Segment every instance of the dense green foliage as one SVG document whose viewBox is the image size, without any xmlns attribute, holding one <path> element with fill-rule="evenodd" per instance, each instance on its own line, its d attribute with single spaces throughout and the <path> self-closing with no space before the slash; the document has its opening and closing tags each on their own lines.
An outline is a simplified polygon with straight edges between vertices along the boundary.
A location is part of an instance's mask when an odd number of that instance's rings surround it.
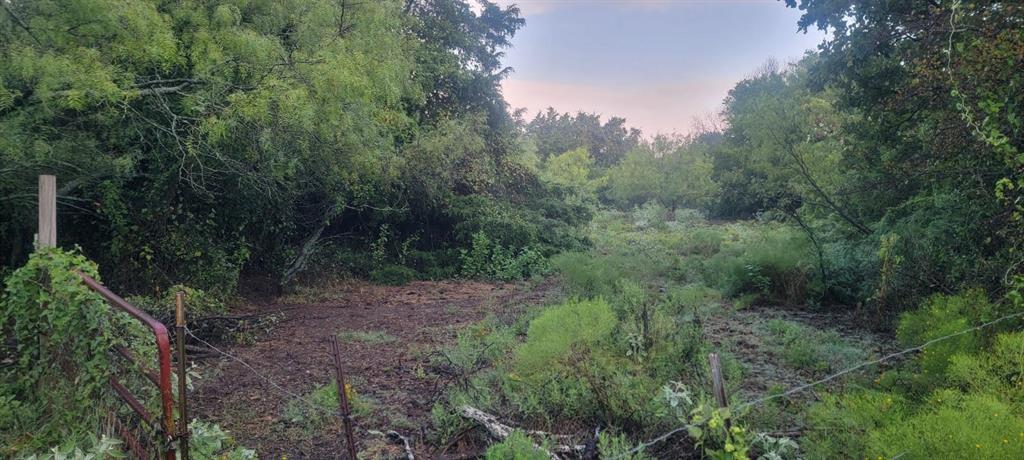
<svg viewBox="0 0 1024 460">
<path fill-rule="evenodd" d="M 156 0 L 98 1 L 6 1 L 0 21 L 0 184 L 4 212 L 0 216 L 0 259 L 5 266 L 20 266 L 31 246 L 35 175 L 45 172 L 59 176 L 61 242 L 80 245 L 121 292 L 140 292 L 183 284 L 215 293 L 231 294 L 243 270 L 277 279 L 284 287 L 312 263 L 341 264 L 346 271 L 364 276 L 393 264 L 410 266 L 427 277 L 452 275 L 438 270 L 455 262 L 455 249 L 468 246 L 480 230 L 513 252 L 536 246 L 544 255 L 579 244 L 577 226 L 588 218 L 586 210 L 562 200 L 562 196 L 523 161 L 526 151 L 499 90 L 502 50 L 523 22 L 516 9 L 489 5 L 478 15 L 463 0 L 313 1 Z M 373 258 L 358 256 L 379 249 Z"/>
<path fill-rule="evenodd" d="M 893 313 L 912 307 L 935 291 L 949 293 L 978 285 L 997 292 L 1020 242 L 1013 195 L 1019 169 L 1013 158 L 1024 142 L 1019 108 L 1024 94 L 1020 79 L 1024 66 L 1019 25 L 1024 12 L 1015 2 L 894 2 L 860 5 L 856 2 L 798 1 L 786 2 L 805 11 L 799 26 L 832 30 L 820 51 L 787 68 L 770 64 L 736 86 L 729 94 L 723 114 L 726 125 L 722 144 L 715 154 L 715 178 L 723 189 L 714 213 L 727 217 L 773 212 L 803 229 L 814 241 L 825 280 L 825 295 L 841 303 L 873 305 L 879 322 L 894 318 Z"/>
<path fill-rule="evenodd" d="M 111 315 L 105 301 L 86 287 L 80 280 L 74 270 L 96 276 L 96 267 L 79 254 L 67 254 L 57 249 L 36 252 L 26 265 L 7 278 L 0 314 L 0 323 L 16 346 L 13 365 L 0 367 L 0 391 L 1 407 L 0 438 L 7 456 L 20 452 L 42 451 L 64 439 L 87 440 L 98 433 L 104 405 L 110 406 L 110 396 L 104 390 L 111 372 L 108 351 L 112 345 L 129 345 L 130 339 L 124 335 L 132 323 L 122 315 Z"/>
<path fill-rule="evenodd" d="M 108 380 L 115 372 L 111 360 L 111 347 L 124 346 L 141 362 L 156 362 L 152 334 L 126 313 L 112 310 L 102 298 L 83 284 L 77 273 L 98 277 L 96 265 L 79 254 L 51 248 L 35 252 L 24 266 L 5 279 L 5 290 L 0 298 L 0 330 L 4 331 L 11 349 L 0 356 L 6 362 L 0 369 L 0 450 L 4 458 L 57 459 L 121 458 L 122 442 L 104 435 L 109 412 L 127 416 L 132 412 L 109 391 Z M 240 460 L 254 458 L 253 452 L 235 446 L 218 426 L 195 420 L 190 424 L 193 452 Z M 116 373 L 118 380 L 139 399 L 152 414 L 160 413 L 159 396 L 150 382 L 137 372 Z M 157 443 L 157 434 L 149 433 Z"/>
</svg>

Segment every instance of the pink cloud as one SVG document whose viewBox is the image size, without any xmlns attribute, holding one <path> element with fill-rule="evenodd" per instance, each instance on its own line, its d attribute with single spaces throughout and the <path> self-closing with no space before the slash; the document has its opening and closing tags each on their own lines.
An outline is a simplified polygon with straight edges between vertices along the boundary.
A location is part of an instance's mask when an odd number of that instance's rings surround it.
<svg viewBox="0 0 1024 460">
<path fill-rule="evenodd" d="M 642 129 L 646 135 L 677 133 L 685 134 L 691 130 L 694 119 L 719 110 L 726 93 L 735 85 L 735 80 L 727 78 L 698 80 L 668 84 L 655 84 L 643 86 L 572 84 L 522 80 L 513 78 L 503 81 L 503 91 L 506 99 L 513 108 L 527 108 L 529 118 L 550 106 L 561 112 L 573 112 L 580 111 L 598 113 L 605 117 L 618 116 L 625 118 L 628 125 Z"/>
<path fill-rule="evenodd" d="M 673 2 L 669 0 L 634 0 L 630 1 L 614 0 L 491 0 L 501 6 L 517 5 L 523 16 L 539 14 L 555 9 L 586 6 L 603 5 L 612 6 L 629 9 L 663 9 L 673 6 Z M 478 11 L 479 5 L 476 0 L 470 0 L 470 5 Z M 703 0 L 712 3 L 719 1 L 737 1 L 735 0 Z M 762 2 L 771 0 L 752 0 Z M 695 0 L 698 4 L 702 0 Z"/>
</svg>

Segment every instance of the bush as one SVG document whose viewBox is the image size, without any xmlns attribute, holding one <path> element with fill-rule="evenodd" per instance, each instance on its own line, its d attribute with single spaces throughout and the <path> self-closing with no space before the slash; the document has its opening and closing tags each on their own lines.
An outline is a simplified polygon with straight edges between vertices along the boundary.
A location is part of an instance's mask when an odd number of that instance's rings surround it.
<svg viewBox="0 0 1024 460">
<path fill-rule="evenodd" d="M 649 334 L 645 337 L 639 324 L 617 318 L 615 311 L 628 312 L 634 309 L 626 305 L 614 310 L 605 300 L 572 300 L 548 308 L 530 323 L 525 342 L 515 350 L 509 367 L 511 371 L 501 384 L 508 401 L 521 412 L 546 420 L 598 420 L 623 426 L 650 427 L 659 420 L 655 396 L 665 378 L 677 375 L 686 364 L 689 354 L 684 350 L 699 341 L 699 335 L 689 335 L 690 328 L 681 328 L 662 314 L 651 314 Z"/>
<path fill-rule="evenodd" d="M 294 399 L 286 407 L 282 416 L 291 423 L 297 424 L 308 432 L 315 433 L 327 425 L 338 421 L 337 414 L 339 404 L 337 382 L 333 380 L 327 384 L 317 386 L 303 399 Z M 365 417 L 371 414 L 375 408 L 375 402 L 357 393 L 355 389 L 351 383 L 346 383 L 345 390 L 349 401 L 351 412 L 354 417 Z"/>
<path fill-rule="evenodd" d="M 418 275 L 416 271 L 407 267 L 399 265 L 386 265 L 381 268 L 372 271 L 369 277 L 372 282 L 380 284 L 396 286 L 404 285 L 416 279 Z"/>
<path fill-rule="evenodd" d="M 894 423 L 900 419 L 906 405 L 905 398 L 879 391 L 861 390 L 842 395 L 824 395 L 823 401 L 811 407 L 808 413 L 808 424 L 812 428 L 807 434 L 802 443 L 807 452 L 809 458 L 863 458 L 868 448 L 868 438 L 870 433 Z"/>
<path fill-rule="evenodd" d="M 999 334 L 992 340 L 982 330 L 955 336 L 930 345 L 904 370 L 885 374 L 878 382 L 893 392 L 855 390 L 844 395 L 827 397 L 824 402 L 812 407 L 809 419 L 813 428 L 807 437 L 812 456 L 826 458 L 837 456 L 900 457 L 915 459 L 946 458 L 1022 458 L 1024 454 L 1024 393 L 1020 371 L 1024 366 L 1024 333 L 1016 332 Z M 993 305 L 981 290 L 972 290 L 954 296 L 937 295 L 927 299 L 917 312 L 904 313 L 896 335 L 905 346 L 917 346 L 935 338 L 948 336 L 1000 315 L 1001 306 Z"/>
<path fill-rule="evenodd" d="M 461 250 L 462 272 L 464 276 L 472 278 L 483 278 L 504 281 L 509 281 L 546 273 L 548 269 L 547 261 L 536 247 L 527 247 L 515 252 L 514 250 L 496 243 L 485 232 L 474 233 L 471 248 Z"/>
<path fill-rule="evenodd" d="M 668 220 L 668 209 L 655 200 L 651 200 L 642 205 L 635 208 L 633 212 L 633 222 L 636 227 L 640 229 L 653 229 L 662 230 L 666 228 L 666 224 Z"/>
<path fill-rule="evenodd" d="M 127 299 L 131 304 L 142 309 L 157 319 L 167 324 L 172 323 L 176 309 L 176 296 L 178 292 L 183 292 L 187 318 L 200 318 L 213 315 L 221 315 L 227 312 L 226 305 L 220 297 L 201 290 L 182 285 L 176 285 L 167 289 L 161 297 L 157 298 L 150 296 L 132 296 Z"/>
<path fill-rule="evenodd" d="M 982 394 L 963 394 L 954 390 L 940 390 L 918 405 L 914 405 L 894 394 L 862 390 L 840 396 L 829 396 L 810 411 L 810 424 L 813 428 L 803 443 L 810 458 L 869 458 L 948 459 L 977 458 L 1012 459 L 1024 457 L 1024 420 L 997 396 Z"/>
<path fill-rule="evenodd" d="M 511 433 L 508 438 L 499 443 L 492 446 L 488 449 L 485 456 L 486 460 L 550 460 L 549 455 L 543 450 L 537 447 L 531 439 L 521 431 L 517 430 Z"/>
<path fill-rule="evenodd" d="M 903 314 L 897 328 L 897 336 L 902 346 L 909 347 L 920 345 L 930 340 L 964 330 L 981 323 L 995 318 L 998 314 L 997 308 L 988 299 L 986 294 L 980 290 L 971 290 L 958 295 L 936 295 L 926 300 L 919 310 Z M 961 335 L 930 345 L 915 363 L 920 370 L 920 379 L 917 383 L 928 389 L 941 385 L 952 357 L 959 353 L 970 353 L 980 348 L 984 341 L 984 331 L 976 331 Z"/>
<path fill-rule="evenodd" d="M 116 345 L 131 347 L 143 343 L 133 341 L 142 327 L 121 312 L 113 312 L 103 299 L 84 285 L 76 272 L 82 272 L 97 279 L 97 267 L 82 255 L 55 248 L 44 248 L 33 253 L 25 266 L 13 272 L 5 281 L 5 290 L 0 301 L 0 331 L 5 343 L 15 344 L 17 351 L 11 362 L 0 366 L 0 400 L 5 408 L 0 411 L 0 444 L 17 452 L 34 452 L 65 442 L 84 447 L 99 430 L 113 396 L 108 390 L 107 382 L 111 374 L 109 351 Z M 152 357 L 152 352 L 139 347 L 130 349 L 141 359 Z M 74 374 L 74 380 L 68 378 L 69 368 Z"/>
<path fill-rule="evenodd" d="M 805 236 L 789 228 L 779 226 L 761 225 L 753 228 L 748 234 L 740 233 L 732 235 L 733 240 L 723 246 L 707 263 L 708 276 L 725 295 L 734 296 L 746 293 L 758 293 L 767 300 L 797 306 L 821 289 L 811 245 Z"/>
<path fill-rule="evenodd" d="M 908 459 L 962 459 L 966 458 L 1019 459 L 1024 457 L 1024 419 L 1017 415 L 996 395 L 973 394 L 963 395 L 956 391 L 939 391 L 916 411 L 902 419 L 882 427 L 868 437 L 867 455 L 871 458 L 879 456 L 890 458 L 900 455 Z"/>
<path fill-rule="evenodd" d="M 947 371 L 948 384 L 953 387 L 966 389 L 971 392 L 994 394 L 1002 396 L 1001 400 L 1013 404 L 1017 413 L 1024 412 L 1024 374 L 1020 373 L 1024 365 L 1024 332 L 1003 333 L 996 337 L 994 345 L 986 352 L 973 355 L 965 353 L 959 353 L 951 357 Z"/>
<path fill-rule="evenodd" d="M 197 458 L 214 458 L 226 460 L 255 460 L 257 456 L 254 450 L 237 446 L 236 441 L 217 425 L 194 419 L 189 425 L 189 432 L 190 436 L 189 443 L 190 453 Z"/>
<path fill-rule="evenodd" d="M 526 342 L 516 350 L 516 371 L 524 377 L 538 376 L 568 364 L 566 360 L 574 349 L 589 349 L 599 342 L 608 338 L 617 322 L 615 315 L 607 302 L 598 300 L 571 300 L 559 305 L 548 308 L 539 316 L 531 322 L 527 334 Z"/>
</svg>

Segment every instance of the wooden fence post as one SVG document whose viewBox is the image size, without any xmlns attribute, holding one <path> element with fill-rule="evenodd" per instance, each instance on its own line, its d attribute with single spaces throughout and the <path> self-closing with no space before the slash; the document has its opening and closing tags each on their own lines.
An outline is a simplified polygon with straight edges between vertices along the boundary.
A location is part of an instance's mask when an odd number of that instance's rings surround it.
<svg viewBox="0 0 1024 460">
<path fill-rule="evenodd" d="M 728 409 L 728 399 L 726 391 L 725 384 L 719 358 L 718 353 L 709 353 L 708 357 L 712 376 L 713 391 L 718 409 Z M 731 414 L 727 414 L 728 416 L 725 420 L 725 426 L 727 430 L 731 428 Z"/>
<path fill-rule="evenodd" d="M 56 177 L 52 175 L 40 175 L 38 179 L 38 231 L 36 244 L 38 248 L 53 247 L 57 246 L 56 231 Z"/>
<path fill-rule="evenodd" d="M 178 448 L 181 460 L 189 460 L 189 425 L 187 401 L 187 369 L 185 343 L 185 330 L 186 326 L 185 313 L 184 292 L 178 291 L 175 297 L 176 323 L 176 334 L 178 358 L 179 423 L 177 436 L 179 441 Z"/>
</svg>

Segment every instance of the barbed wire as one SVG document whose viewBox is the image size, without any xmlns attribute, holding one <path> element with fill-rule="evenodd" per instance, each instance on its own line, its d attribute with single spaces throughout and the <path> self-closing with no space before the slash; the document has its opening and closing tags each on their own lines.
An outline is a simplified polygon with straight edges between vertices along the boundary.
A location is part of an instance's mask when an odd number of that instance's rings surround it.
<svg viewBox="0 0 1024 460">
<path fill-rule="evenodd" d="M 322 407 L 309 400 L 304 396 L 289 390 L 285 388 L 266 375 L 260 372 L 247 362 L 236 356 L 222 350 L 195 335 L 187 325 L 184 329 L 187 335 L 219 354 L 239 363 L 255 375 L 275 389 L 292 399 L 300 401 L 316 411 L 333 416 L 337 415 L 336 411 Z"/>
<path fill-rule="evenodd" d="M 879 358 L 867 361 L 817 380 L 797 386 L 783 392 L 756 399 L 733 406 L 738 410 L 743 410 L 775 399 L 784 398 L 828 382 L 866 367 L 878 364 L 888 360 L 914 352 L 922 350 L 931 345 L 966 334 L 990 327 L 996 324 L 1012 319 L 1024 316 L 1024 311 L 1006 315 L 979 325 L 929 340 L 919 345 L 885 355 Z M 682 431 L 685 431 L 691 426 L 687 424 L 676 428 L 646 442 L 642 442 L 634 448 L 626 452 L 610 458 L 607 460 L 621 460 L 668 439 Z"/>
</svg>

